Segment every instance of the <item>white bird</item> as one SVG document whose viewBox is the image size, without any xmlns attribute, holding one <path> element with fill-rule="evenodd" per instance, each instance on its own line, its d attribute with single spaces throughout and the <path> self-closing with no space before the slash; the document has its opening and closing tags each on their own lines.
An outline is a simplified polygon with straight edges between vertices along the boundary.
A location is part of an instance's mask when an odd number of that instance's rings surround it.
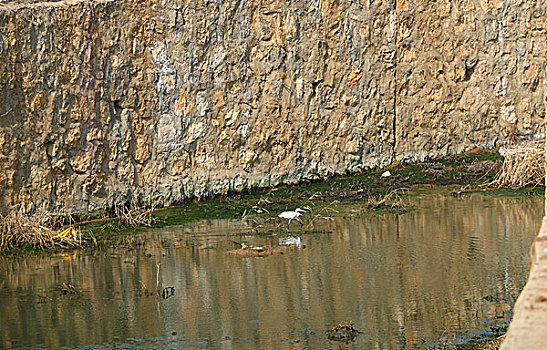
<svg viewBox="0 0 547 350">
<path fill-rule="evenodd" d="M 301 214 L 299 213 L 305 212 L 305 210 L 298 208 L 296 208 L 295 211 L 286 211 L 279 214 L 278 213 L 278 217 L 288 219 L 288 225 L 290 225 L 291 221 L 294 219 L 302 223 L 298 218 Z"/>
</svg>

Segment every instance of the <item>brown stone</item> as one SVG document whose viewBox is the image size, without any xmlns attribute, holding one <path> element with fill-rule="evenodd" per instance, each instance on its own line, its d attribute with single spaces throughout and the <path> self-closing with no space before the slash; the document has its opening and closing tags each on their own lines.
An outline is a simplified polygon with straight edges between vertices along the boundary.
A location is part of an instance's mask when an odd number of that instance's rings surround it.
<svg viewBox="0 0 547 350">
<path fill-rule="evenodd" d="M 115 202 L 120 194 L 133 192 L 142 197 L 163 197 L 166 205 L 194 195 L 205 196 L 239 188 L 286 183 L 385 166 L 396 160 L 410 161 L 462 152 L 470 148 L 495 146 L 505 142 L 504 127 L 514 125 L 519 133 L 531 137 L 544 133 L 544 87 L 546 41 L 544 28 L 545 4 L 531 1 L 497 0 L 471 0 L 324 1 L 314 2 L 249 1 L 241 4 L 233 0 L 222 1 L 214 6 L 189 0 L 148 3 L 136 0 L 4 1 L 0 5 L 0 213 L 21 203 L 30 210 L 45 209 L 56 212 L 63 207 L 80 210 Z M 55 177 L 57 193 L 46 176 Z M 502 10 L 504 15 L 496 20 L 490 19 Z M 13 174 L 31 174 L 26 179 Z M 39 25 L 29 25 L 28 18 Z"/>
</svg>

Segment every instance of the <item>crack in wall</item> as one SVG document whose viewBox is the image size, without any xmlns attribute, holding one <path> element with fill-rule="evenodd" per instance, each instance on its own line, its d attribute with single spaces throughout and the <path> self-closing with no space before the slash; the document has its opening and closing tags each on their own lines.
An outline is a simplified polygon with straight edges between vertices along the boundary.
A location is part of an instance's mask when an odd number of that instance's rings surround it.
<svg viewBox="0 0 547 350">
<path fill-rule="evenodd" d="M 397 92 L 398 86 L 398 79 L 397 75 L 398 67 L 398 61 L 399 57 L 398 52 L 398 35 L 399 27 L 398 16 L 397 1 L 394 1 L 393 10 L 395 15 L 394 22 L 394 46 L 393 67 L 394 71 L 393 76 L 393 92 L 394 96 L 393 111 L 393 120 L 392 131 L 393 135 L 392 146 L 391 152 L 392 162 L 397 160 L 396 150 L 397 140 L 397 108 L 398 102 L 397 100 L 398 96 Z"/>
</svg>

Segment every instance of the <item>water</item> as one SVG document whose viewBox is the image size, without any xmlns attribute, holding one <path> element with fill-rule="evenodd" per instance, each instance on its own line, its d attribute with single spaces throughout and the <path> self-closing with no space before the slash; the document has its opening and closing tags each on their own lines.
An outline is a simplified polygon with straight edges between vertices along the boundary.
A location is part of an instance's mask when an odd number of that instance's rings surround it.
<svg viewBox="0 0 547 350">
<path fill-rule="evenodd" d="M 235 220 L 205 221 L 188 226 L 162 229 L 139 236 L 133 247 L 102 250 L 91 254 L 77 251 L 53 256 L 0 260 L 0 347 L 162 348 L 169 349 L 204 347 L 306 349 L 337 348 L 341 344 L 327 340 L 323 331 L 343 321 L 353 321 L 355 328 L 365 332 L 343 348 L 368 349 L 418 348 L 466 340 L 475 335 L 482 336 L 493 326 L 506 323 L 511 317 L 510 309 L 526 281 L 529 247 L 538 231 L 543 213 L 543 197 L 498 198 L 475 195 L 462 199 L 432 195 L 413 199 L 415 209 L 403 214 L 367 215 L 357 206 L 345 206 L 329 213 L 335 221 L 316 220 L 319 232 L 301 235 L 302 248 L 285 254 L 259 258 L 242 258 L 225 253 L 236 246 L 232 241 L 276 247 L 288 234 L 267 237 L 243 234 L 252 230 L 246 222 Z M 175 287 L 174 295 L 164 300 L 156 291 L 167 286 Z M 80 292 L 60 291 L 70 285 Z"/>
</svg>

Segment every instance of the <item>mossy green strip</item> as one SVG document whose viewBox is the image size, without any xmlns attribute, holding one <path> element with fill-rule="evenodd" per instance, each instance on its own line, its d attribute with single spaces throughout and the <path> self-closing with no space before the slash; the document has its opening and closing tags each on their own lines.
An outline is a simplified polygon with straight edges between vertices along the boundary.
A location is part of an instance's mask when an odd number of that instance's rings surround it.
<svg viewBox="0 0 547 350">
<path fill-rule="evenodd" d="M 493 152 L 482 151 L 457 155 L 415 164 L 395 164 L 387 168 L 392 175 L 388 177 L 380 176 L 386 169 L 367 171 L 353 176 L 335 177 L 327 181 L 310 182 L 295 186 L 284 186 L 274 189 L 253 190 L 252 193 L 231 194 L 226 196 L 184 203 L 180 205 L 156 210 L 152 215 L 158 220 L 151 227 L 156 228 L 184 224 L 205 219 L 218 219 L 239 218 L 245 215 L 256 215 L 262 212 L 274 213 L 286 210 L 292 210 L 297 206 L 307 206 L 318 207 L 325 206 L 334 201 L 364 205 L 373 213 L 400 213 L 408 209 L 389 203 L 380 203 L 383 197 L 394 191 L 401 197 L 420 195 L 430 193 L 453 194 L 458 195 L 462 192 L 480 192 L 488 195 L 505 196 L 543 195 L 545 189 L 540 187 L 515 190 L 507 189 L 487 189 L 481 185 L 492 181 L 504 158 Z M 79 226 L 86 239 L 84 247 L 94 247 L 97 242 L 103 245 L 107 245 L 121 237 L 144 231 L 149 227 L 125 227 L 120 220 L 104 218 L 108 213 L 105 209 L 94 212 L 79 214 L 75 217 L 81 220 L 87 220 L 91 218 L 103 218 Z M 4 255 L 19 254 L 30 251 L 24 247 L 0 253 Z M 375 202 L 379 205 L 369 205 Z"/>
</svg>

